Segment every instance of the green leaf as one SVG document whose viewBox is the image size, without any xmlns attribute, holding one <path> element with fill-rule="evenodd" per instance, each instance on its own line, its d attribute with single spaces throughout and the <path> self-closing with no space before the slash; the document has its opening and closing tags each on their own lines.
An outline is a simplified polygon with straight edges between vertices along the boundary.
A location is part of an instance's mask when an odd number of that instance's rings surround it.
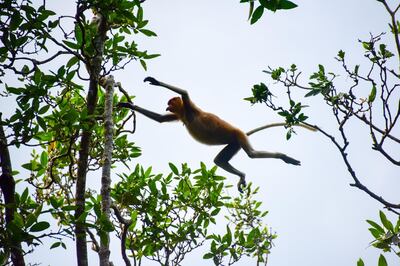
<svg viewBox="0 0 400 266">
<path fill-rule="evenodd" d="M 145 59 L 151 59 L 161 56 L 161 54 L 152 54 L 144 56 Z"/>
<path fill-rule="evenodd" d="M 226 239 L 226 243 L 229 247 L 231 245 L 232 241 L 232 233 L 228 225 L 226 226 L 227 230 L 227 233 L 224 238 Z"/>
<path fill-rule="evenodd" d="M 77 42 L 78 47 L 79 46 L 81 45 L 83 40 L 83 36 L 81 28 L 77 23 L 75 26 L 75 38 Z"/>
<path fill-rule="evenodd" d="M 26 187 L 22 194 L 20 198 L 20 203 L 24 203 L 28 197 L 28 193 L 29 193 L 28 187 L 27 189 Z"/>
<path fill-rule="evenodd" d="M 368 98 L 368 103 L 371 103 L 375 100 L 376 96 L 376 87 L 377 86 L 373 85 L 372 89 Z"/>
<path fill-rule="evenodd" d="M 24 220 L 22 216 L 22 215 L 17 212 L 14 213 L 14 218 L 12 222 L 14 224 L 19 228 L 25 227 L 24 226 Z"/>
<path fill-rule="evenodd" d="M 154 180 L 150 180 L 149 185 L 149 186 L 151 193 L 156 195 L 158 194 L 157 185 L 156 187 L 156 182 Z"/>
<path fill-rule="evenodd" d="M 43 207 L 43 204 L 40 205 L 39 204 L 33 213 L 35 215 L 36 219 L 41 215 Z"/>
<path fill-rule="evenodd" d="M 49 110 L 50 106 L 51 105 L 45 105 L 39 109 L 38 114 L 43 115 L 44 114 Z"/>
<path fill-rule="evenodd" d="M 11 20 L 9 26 L 10 30 L 12 31 L 17 29 L 23 20 L 23 19 L 19 12 L 14 12 L 12 16 L 11 15 Z"/>
<path fill-rule="evenodd" d="M 360 258 L 357 262 L 357 266 L 364 266 L 364 263 L 362 259 Z"/>
<path fill-rule="evenodd" d="M 23 164 L 21 165 L 24 169 L 31 170 L 32 172 L 33 169 L 31 161 L 30 163 Z"/>
<path fill-rule="evenodd" d="M 47 127 L 45 120 L 40 116 L 37 116 L 37 121 L 39 125 L 43 130 L 44 131 L 46 131 Z"/>
<path fill-rule="evenodd" d="M 318 65 L 319 71 L 320 73 L 324 74 L 325 72 L 324 66 L 320 64 Z"/>
<path fill-rule="evenodd" d="M 136 18 L 137 16 L 138 21 L 142 21 L 143 19 L 143 8 L 139 6 L 138 13 L 137 11 L 137 15 Z"/>
<path fill-rule="evenodd" d="M 45 221 L 40 221 L 42 222 L 39 222 L 35 224 L 30 228 L 30 232 L 39 232 L 45 230 L 50 227 L 50 224 L 49 223 Z"/>
<path fill-rule="evenodd" d="M 219 208 L 217 208 L 213 210 L 210 215 L 213 216 L 217 215 L 220 211 L 222 209 Z"/>
<path fill-rule="evenodd" d="M 50 21 L 49 20 L 48 25 L 50 28 L 54 28 L 58 26 L 59 22 L 59 20 L 53 20 L 55 21 Z"/>
<path fill-rule="evenodd" d="M 247 237 L 247 243 L 253 245 L 254 245 L 253 240 L 254 242 L 254 238 L 258 236 L 259 232 L 259 229 L 257 228 L 255 228 L 251 230 Z"/>
<path fill-rule="evenodd" d="M 43 151 L 41 154 L 40 158 L 40 162 L 42 166 L 46 166 L 48 162 L 48 155 L 46 151 Z"/>
<path fill-rule="evenodd" d="M 370 228 L 368 229 L 375 239 L 381 238 L 379 237 L 382 235 L 377 229 L 373 228 Z"/>
<path fill-rule="evenodd" d="M 29 228 L 35 221 L 36 223 L 37 218 L 35 214 L 31 213 L 27 216 L 25 224 L 25 228 Z"/>
<path fill-rule="evenodd" d="M 130 217 L 131 219 L 131 223 L 129 227 L 129 230 L 133 230 L 135 227 L 137 223 L 137 219 L 138 213 L 136 210 L 133 210 L 131 213 Z"/>
<path fill-rule="evenodd" d="M 381 254 L 378 261 L 378 266 L 387 266 L 387 262 L 384 256 Z"/>
<path fill-rule="evenodd" d="M 150 30 L 144 29 L 140 29 L 139 31 L 148 37 L 157 36 L 157 34 Z"/>
<path fill-rule="evenodd" d="M 10 87 L 6 85 L 6 89 L 8 93 L 9 91 L 9 93 L 19 95 L 23 93 L 25 91 L 21 88 Z"/>
<path fill-rule="evenodd" d="M 289 140 L 290 139 L 292 135 L 292 131 L 290 130 L 289 129 L 286 135 L 286 140 Z"/>
<path fill-rule="evenodd" d="M 150 167 L 147 169 L 146 170 L 143 175 L 146 179 L 150 177 L 152 171 L 152 167 Z"/>
<path fill-rule="evenodd" d="M 254 97 L 247 97 L 242 100 L 248 101 L 253 104 L 257 102 L 255 101 L 258 100 Z"/>
<path fill-rule="evenodd" d="M 275 12 L 277 9 L 277 0 L 259 0 L 260 4 L 265 8 L 271 11 Z"/>
<path fill-rule="evenodd" d="M 140 62 L 142 66 L 144 69 L 145 70 L 147 71 L 147 66 L 145 61 L 144 60 L 140 60 Z"/>
<path fill-rule="evenodd" d="M 19 171 L 15 170 L 13 170 L 11 174 L 13 175 L 11 176 L 15 176 L 19 174 Z"/>
<path fill-rule="evenodd" d="M 170 163 L 169 162 L 169 166 L 172 171 L 174 174 L 179 176 L 179 172 L 177 168 L 174 164 Z"/>
<path fill-rule="evenodd" d="M 64 211 L 68 212 L 71 211 L 75 211 L 78 207 L 79 206 L 71 205 L 66 205 L 68 206 L 63 206 L 61 209 Z"/>
<path fill-rule="evenodd" d="M 338 57 L 342 59 L 344 59 L 345 55 L 345 52 L 342 50 L 341 49 L 338 53 Z"/>
<path fill-rule="evenodd" d="M 385 214 L 381 211 L 379 213 L 381 221 L 385 228 L 391 231 L 392 233 L 394 230 L 393 225 L 387 218 Z"/>
<path fill-rule="evenodd" d="M 38 69 L 36 69 L 33 76 L 33 81 L 36 83 L 34 84 L 39 84 L 41 80 L 43 73 Z"/>
<path fill-rule="evenodd" d="M 61 244 L 61 242 L 56 242 L 52 244 L 50 248 L 51 249 L 59 247 Z"/>
<path fill-rule="evenodd" d="M 75 50 L 79 49 L 80 46 L 76 43 L 71 42 L 69 41 L 63 40 L 63 43 L 68 47 Z"/>
<path fill-rule="evenodd" d="M 249 13 L 248 20 L 250 20 L 252 16 L 254 9 L 254 1 L 252 1 L 248 4 L 250 4 L 249 9 Z"/>
<path fill-rule="evenodd" d="M 67 63 L 66 65 L 68 69 L 69 68 L 76 64 L 79 60 L 79 58 L 75 56 L 73 56 Z"/>
<path fill-rule="evenodd" d="M 385 232 L 384 230 L 380 225 L 373 221 L 369 220 L 367 220 L 367 224 L 368 222 L 372 227 L 376 229 L 382 234 L 386 233 Z"/>
<path fill-rule="evenodd" d="M 278 9 L 286 9 L 284 10 L 292 9 L 297 7 L 297 4 L 294 3 L 290 1 L 286 0 L 280 0 L 278 3 Z"/>
<path fill-rule="evenodd" d="M 321 91 L 318 89 L 314 89 L 310 91 L 304 96 L 307 97 L 314 96 L 318 95 Z"/>
<path fill-rule="evenodd" d="M 58 207 L 58 202 L 55 196 L 51 196 L 49 200 L 50 200 L 50 203 L 53 208 L 57 209 L 59 206 Z"/>
<path fill-rule="evenodd" d="M 250 23 L 253 24 L 257 22 L 261 17 L 262 16 L 264 11 L 264 7 L 262 6 L 258 6 L 260 7 L 257 7 L 253 13 Z"/>
<path fill-rule="evenodd" d="M 367 50 L 371 50 L 372 48 L 372 44 L 368 42 L 362 42 L 362 44 L 363 48 Z"/>
<path fill-rule="evenodd" d="M 394 232 L 395 234 L 399 233 L 400 227 L 400 215 L 399 218 L 395 227 Z"/>
<path fill-rule="evenodd" d="M 206 253 L 203 257 L 203 259 L 212 259 L 214 256 L 214 254 L 212 253 Z"/>
</svg>

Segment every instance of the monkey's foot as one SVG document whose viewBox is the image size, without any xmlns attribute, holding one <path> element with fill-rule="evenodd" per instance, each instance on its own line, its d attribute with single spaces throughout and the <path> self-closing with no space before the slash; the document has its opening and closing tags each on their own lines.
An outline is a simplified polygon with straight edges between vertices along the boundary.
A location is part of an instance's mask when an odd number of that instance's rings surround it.
<svg viewBox="0 0 400 266">
<path fill-rule="evenodd" d="M 156 85 L 156 86 L 160 85 L 159 80 L 158 82 L 155 78 L 151 77 L 146 77 L 144 80 L 144 82 L 148 82 L 152 85 Z"/>
<path fill-rule="evenodd" d="M 284 162 L 289 164 L 298 165 L 298 166 L 301 165 L 301 162 L 295 159 L 283 154 L 281 158 Z"/>
<path fill-rule="evenodd" d="M 241 193 L 243 193 L 243 189 L 241 189 L 247 186 L 246 181 L 244 177 L 241 177 L 237 185 L 238 191 Z"/>
</svg>

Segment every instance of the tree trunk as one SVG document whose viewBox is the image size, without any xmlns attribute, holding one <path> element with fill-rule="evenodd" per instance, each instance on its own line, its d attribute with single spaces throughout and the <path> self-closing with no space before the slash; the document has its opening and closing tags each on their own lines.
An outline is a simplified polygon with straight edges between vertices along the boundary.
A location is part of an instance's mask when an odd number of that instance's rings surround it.
<svg viewBox="0 0 400 266">
<path fill-rule="evenodd" d="M 98 26 L 97 34 L 94 39 L 94 44 L 96 51 L 96 55 L 90 62 L 88 66 L 88 71 L 90 75 L 90 80 L 87 98 L 87 113 L 90 120 L 87 126 L 83 128 L 81 139 L 77 174 L 76 189 L 76 196 L 75 194 L 77 208 L 75 212 L 75 219 L 77 219 L 84 213 L 85 207 L 86 178 L 88 166 L 88 159 L 92 130 L 95 122 L 91 117 L 95 112 L 97 101 L 99 78 L 104 50 L 104 43 L 106 39 L 107 28 L 105 19 L 99 12 L 95 21 Z M 85 221 L 77 221 L 75 229 L 76 242 L 77 262 L 78 266 L 88 266 L 86 231 Z"/>
<path fill-rule="evenodd" d="M 0 179 L 0 187 L 4 197 L 5 209 L 5 217 L 6 225 L 12 222 L 14 217 L 15 207 L 15 181 L 12 175 L 12 169 L 10 156 L 7 144 L 7 140 L 3 128 L 2 124 L 1 112 L 0 115 L 0 161 L 2 172 Z M 23 266 L 25 265 L 23 253 L 22 248 L 20 242 L 15 242 L 11 240 L 11 246 L 10 250 L 12 263 L 16 266 Z M 10 239 L 13 239 L 11 236 Z"/>
<path fill-rule="evenodd" d="M 112 155 L 113 149 L 113 104 L 114 84 L 114 80 L 112 76 L 108 76 L 106 81 L 105 88 L 105 107 L 104 114 L 105 138 L 103 159 L 102 178 L 101 197 L 102 195 L 102 214 L 105 218 L 107 222 L 110 222 L 110 212 L 111 200 L 110 196 Z M 109 243 L 110 239 L 109 236 L 109 232 L 102 232 L 100 244 L 99 256 L 100 262 L 100 266 L 110 266 L 109 255 L 110 257 Z"/>
</svg>

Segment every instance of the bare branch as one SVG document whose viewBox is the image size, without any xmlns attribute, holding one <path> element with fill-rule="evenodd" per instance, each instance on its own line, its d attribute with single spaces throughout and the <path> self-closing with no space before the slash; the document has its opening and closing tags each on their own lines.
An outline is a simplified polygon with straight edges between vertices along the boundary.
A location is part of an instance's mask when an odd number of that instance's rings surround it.
<svg viewBox="0 0 400 266">
<path fill-rule="evenodd" d="M 385 207 L 393 209 L 400 209 L 400 204 L 397 204 L 391 203 L 386 200 L 381 196 L 378 195 L 373 192 L 360 182 L 360 181 L 356 174 L 347 157 L 347 154 L 341 145 L 337 142 L 335 138 L 324 130 L 317 126 L 307 123 L 303 123 L 305 124 L 312 127 L 316 128 L 319 131 L 325 136 L 329 138 L 339 151 L 348 171 L 352 177 L 355 183 L 349 185 L 352 186 L 356 187 L 359 189 L 363 191 L 376 200 L 384 205 Z"/>
</svg>

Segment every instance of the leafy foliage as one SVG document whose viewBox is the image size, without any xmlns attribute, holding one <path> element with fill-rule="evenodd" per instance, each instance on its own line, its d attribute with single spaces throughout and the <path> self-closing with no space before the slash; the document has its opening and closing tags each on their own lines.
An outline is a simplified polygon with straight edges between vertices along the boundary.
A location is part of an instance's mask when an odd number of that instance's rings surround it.
<svg viewBox="0 0 400 266">
<path fill-rule="evenodd" d="M 85 222 L 90 212 L 99 209 L 99 200 L 89 191 L 82 196 L 88 198 L 85 211 L 78 215 L 73 189 L 78 178 L 79 165 L 83 165 L 81 136 L 86 132 L 91 134 L 88 152 L 88 164 L 87 171 L 94 171 L 102 167 L 103 141 L 104 130 L 102 122 L 104 95 L 98 84 L 99 78 L 124 67 L 134 60 L 140 61 L 142 66 L 146 67 L 146 60 L 159 56 L 139 49 L 133 37 L 132 32 L 149 36 L 157 36 L 147 26 L 148 22 L 144 17 L 140 2 L 135 0 L 83 1 L 76 1 L 75 14 L 57 14 L 46 5 L 24 0 L 8 0 L 1 3 L 0 26 L 2 33 L 0 53 L 0 82 L 3 86 L 1 97 L 15 99 L 16 109 L 10 116 L 2 118 L 2 125 L 8 134 L 1 141 L 17 148 L 24 146 L 34 147 L 31 160 L 21 166 L 30 172 L 22 186 L 32 185 L 35 189 L 30 191 L 26 188 L 20 197 L 17 193 L 12 207 L 1 205 L 1 214 L 7 218 L 7 211 L 16 209 L 9 224 L 0 226 L 0 238 L 4 240 L 1 250 L 1 260 L 7 262 L 13 249 L 21 243 L 26 243 L 30 250 L 25 252 L 33 252 L 33 247 L 42 244 L 42 238 L 52 238 L 56 239 L 51 248 L 66 247 L 63 240 L 67 237 L 74 237 L 75 224 L 79 223 L 91 228 L 96 228 L 102 242 L 104 238 L 102 233 L 114 228 L 106 223 L 101 214 L 94 223 Z M 128 164 L 130 160 L 140 155 L 140 150 L 128 137 L 127 131 L 123 128 L 132 114 L 125 111 L 116 111 L 114 115 L 115 131 L 113 163 Z M 114 103 L 126 99 L 129 95 L 120 96 L 114 95 Z M 88 95 L 85 95 L 85 87 L 90 87 Z M 108 34 L 109 38 L 101 38 Z M 4 194 L 8 192 L 2 187 Z"/>
<path fill-rule="evenodd" d="M 172 172 L 167 176 L 152 174 L 152 168 L 144 169 L 138 165 L 130 175 L 122 174 L 120 182 L 116 184 L 112 191 L 113 198 L 115 203 L 116 219 L 121 223 L 120 238 L 126 239 L 124 245 L 131 253 L 138 263 L 145 257 L 158 262 L 163 265 L 179 265 L 187 253 L 211 240 L 211 253 L 204 254 L 204 258 L 215 257 L 214 262 L 221 260 L 226 257 L 235 258 L 231 264 L 238 261 L 243 255 L 254 257 L 260 262 L 263 255 L 268 254 L 271 247 L 272 236 L 267 229 L 261 229 L 262 219 L 267 213 L 259 211 L 261 203 L 252 199 L 259 189 L 253 190 L 248 186 L 246 195 L 233 199 L 224 192 L 224 178 L 215 174 L 216 166 L 208 171 L 203 163 L 200 169 L 193 171 L 184 163 L 179 171 L 175 165 L 170 164 Z M 211 226 L 217 223 L 217 217 L 227 210 L 232 216 L 228 219 L 235 227 L 235 238 L 239 238 L 235 244 L 232 240 L 231 229 L 227 225 L 227 234 L 222 236 L 214 233 L 209 233 Z M 217 240 L 222 246 L 217 248 Z M 224 249 L 229 249 L 230 253 L 226 253 Z M 248 240 L 243 241 L 246 235 Z"/>
<path fill-rule="evenodd" d="M 393 225 L 391 221 L 387 218 L 384 212 L 380 211 L 379 213 L 381 225 L 371 220 L 366 220 L 370 226 L 369 230 L 374 239 L 372 243 L 373 246 L 385 252 L 389 252 L 394 251 L 400 258 L 400 218 L 399 216 L 396 225 Z"/>
<path fill-rule="evenodd" d="M 261 18 L 264 13 L 265 8 L 266 9 L 275 12 L 279 10 L 287 10 L 292 9 L 297 7 L 297 4 L 288 0 L 242 0 L 239 2 L 244 3 L 249 3 L 249 19 L 251 24 L 255 23 Z M 256 1 L 258 5 L 255 9 Z"/>
<path fill-rule="evenodd" d="M 231 228 L 228 224 L 226 228 L 226 233 L 223 235 L 212 234 L 207 238 L 212 239 L 210 252 L 203 256 L 207 259 L 213 259 L 214 265 L 231 265 L 237 262 L 243 256 L 249 256 L 257 258 L 257 264 L 262 263 L 267 264 L 269 252 L 272 247 L 272 242 L 277 236 L 271 233 L 269 229 L 263 225 L 262 218 L 268 214 L 268 211 L 261 212 L 260 207 L 262 202 L 254 200 L 252 197 L 257 194 L 258 188 L 253 191 L 250 183 L 241 197 L 235 198 L 230 202 L 226 203 L 229 215 L 225 217 L 230 221 Z"/>
</svg>

